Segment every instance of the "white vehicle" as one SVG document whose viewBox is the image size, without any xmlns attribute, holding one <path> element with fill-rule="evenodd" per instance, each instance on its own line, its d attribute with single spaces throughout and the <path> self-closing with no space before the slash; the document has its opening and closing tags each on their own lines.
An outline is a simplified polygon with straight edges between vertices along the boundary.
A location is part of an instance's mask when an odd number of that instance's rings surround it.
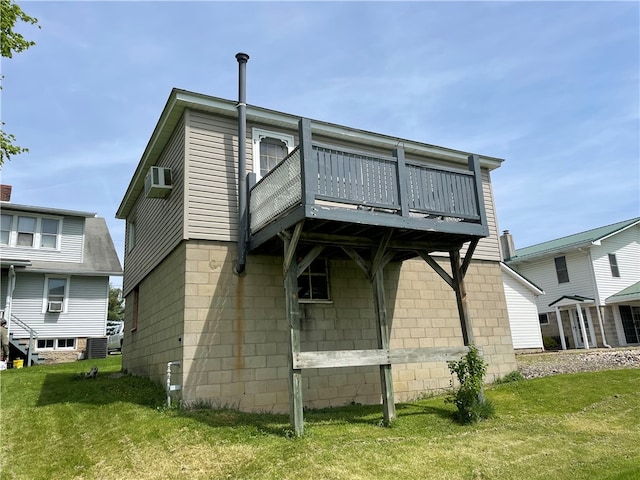
<svg viewBox="0 0 640 480">
<path fill-rule="evenodd" d="M 122 351 L 122 347 L 124 330 L 124 322 L 118 321 L 109 321 L 107 324 L 107 329 L 106 331 L 108 339 L 107 340 L 107 349 L 109 352 L 114 351 Z"/>
</svg>

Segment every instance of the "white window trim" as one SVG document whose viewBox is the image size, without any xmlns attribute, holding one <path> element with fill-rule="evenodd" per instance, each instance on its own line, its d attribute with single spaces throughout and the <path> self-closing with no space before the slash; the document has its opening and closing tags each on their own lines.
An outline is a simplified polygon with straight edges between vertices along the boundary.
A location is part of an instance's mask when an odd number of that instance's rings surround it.
<svg viewBox="0 0 640 480">
<path fill-rule="evenodd" d="M 50 313 L 48 309 L 49 298 L 49 279 L 62 279 L 66 281 L 65 290 L 63 301 L 63 311 L 57 314 L 63 314 L 67 313 L 68 307 L 68 301 L 70 286 L 71 284 L 69 276 L 53 275 L 46 275 L 45 278 L 43 295 L 42 310 L 42 314 Z"/>
<path fill-rule="evenodd" d="M 71 337 L 60 337 L 56 338 L 39 338 L 38 340 L 46 341 L 53 340 L 53 347 L 38 347 L 38 342 L 36 342 L 36 351 L 73 351 L 77 350 L 78 343 L 77 338 Z M 73 340 L 73 347 L 58 347 L 58 339 L 69 339 Z"/>
<path fill-rule="evenodd" d="M 32 250 L 57 251 L 57 252 L 61 251 L 61 236 L 63 221 L 63 217 L 53 216 L 39 216 L 17 212 L 3 212 L 3 214 L 8 215 L 12 217 L 11 227 L 10 227 L 8 244 L 4 246 L 15 248 Z M 33 246 L 25 246 L 17 245 L 18 231 L 18 221 L 19 217 L 24 217 L 36 219 Z M 42 233 L 42 219 L 57 220 L 58 222 L 58 230 L 56 234 L 56 248 L 42 247 L 41 245 Z"/>
<path fill-rule="evenodd" d="M 253 171 L 256 175 L 256 181 L 261 179 L 260 170 L 260 144 L 263 139 L 268 138 L 273 138 L 282 141 L 286 146 L 289 154 L 293 151 L 295 147 L 294 135 L 280 133 L 253 127 L 252 130 L 252 147 Z"/>
</svg>

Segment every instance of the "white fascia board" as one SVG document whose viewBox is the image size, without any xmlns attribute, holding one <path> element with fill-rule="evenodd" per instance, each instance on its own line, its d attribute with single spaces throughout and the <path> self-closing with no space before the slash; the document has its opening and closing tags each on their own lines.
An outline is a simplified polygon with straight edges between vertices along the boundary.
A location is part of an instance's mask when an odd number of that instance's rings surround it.
<svg viewBox="0 0 640 480">
<path fill-rule="evenodd" d="M 601 242 L 626 230 L 640 224 L 640 220 L 637 221 L 622 228 L 618 230 L 600 238 L 592 242 L 594 246 L 595 245 L 601 245 Z"/>
<path fill-rule="evenodd" d="M 618 297 L 612 296 L 616 298 L 609 297 L 605 301 L 605 305 L 610 305 L 621 304 L 631 302 L 640 301 L 640 294 L 629 294 L 631 295 L 626 295 Z"/>
</svg>

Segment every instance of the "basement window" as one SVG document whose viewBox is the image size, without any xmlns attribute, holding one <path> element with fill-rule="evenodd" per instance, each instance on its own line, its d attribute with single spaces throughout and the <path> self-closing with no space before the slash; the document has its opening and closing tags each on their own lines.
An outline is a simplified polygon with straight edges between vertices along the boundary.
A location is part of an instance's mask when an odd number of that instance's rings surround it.
<svg viewBox="0 0 640 480">
<path fill-rule="evenodd" d="M 76 338 L 49 338 L 45 339 L 37 339 L 37 350 L 76 350 Z"/>
<path fill-rule="evenodd" d="M 328 263 L 326 259 L 316 259 L 311 264 L 298 278 L 298 298 L 301 303 L 324 302 L 330 301 L 329 290 L 329 286 Z"/>
</svg>

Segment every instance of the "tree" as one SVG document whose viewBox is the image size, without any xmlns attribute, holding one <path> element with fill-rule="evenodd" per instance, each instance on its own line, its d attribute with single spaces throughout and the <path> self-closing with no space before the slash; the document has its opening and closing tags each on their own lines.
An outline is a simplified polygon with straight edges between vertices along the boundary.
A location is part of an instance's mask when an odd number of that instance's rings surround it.
<svg viewBox="0 0 640 480">
<path fill-rule="evenodd" d="M 110 285 L 109 293 L 108 318 L 109 321 L 119 321 L 123 319 L 124 315 L 124 300 L 122 295 L 122 291 L 120 288 L 116 288 Z"/>
<path fill-rule="evenodd" d="M 37 25 L 38 20 L 28 15 L 12 0 L 0 0 L 0 52 L 2 57 L 7 58 L 12 58 L 14 53 L 19 53 L 35 45 L 35 42 L 27 40 L 19 33 L 14 30 L 17 22 L 22 22 L 33 25 Z M 0 167 L 3 165 L 5 160 L 9 160 L 12 155 L 16 155 L 28 151 L 28 149 L 15 144 L 16 139 L 14 135 L 6 132 L 2 128 L 0 131 Z"/>
</svg>

